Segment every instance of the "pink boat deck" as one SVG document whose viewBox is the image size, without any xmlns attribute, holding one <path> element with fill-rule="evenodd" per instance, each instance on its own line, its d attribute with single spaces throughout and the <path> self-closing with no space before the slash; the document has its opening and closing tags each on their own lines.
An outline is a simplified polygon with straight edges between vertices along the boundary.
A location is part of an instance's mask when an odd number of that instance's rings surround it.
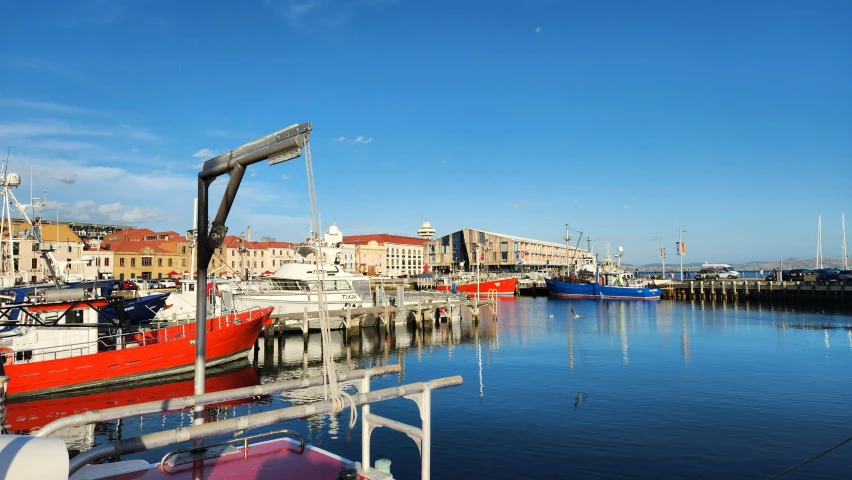
<svg viewBox="0 0 852 480">
<path fill-rule="evenodd" d="M 248 480 L 276 480 L 285 479 L 294 480 L 337 479 L 342 468 L 351 462 L 321 449 L 307 446 L 301 454 L 298 444 L 285 439 L 279 439 L 250 445 L 246 454 L 241 447 L 236 452 L 196 462 L 161 468 L 153 464 L 151 468 L 104 477 L 113 480 L 192 480 L 198 478 L 209 480 L 243 479 Z"/>
</svg>

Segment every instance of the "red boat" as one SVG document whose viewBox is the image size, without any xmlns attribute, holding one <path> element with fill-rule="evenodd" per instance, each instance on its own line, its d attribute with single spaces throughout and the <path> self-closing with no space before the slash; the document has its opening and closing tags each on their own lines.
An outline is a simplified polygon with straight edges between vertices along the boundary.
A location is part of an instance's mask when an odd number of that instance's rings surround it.
<svg viewBox="0 0 852 480">
<path fill-rule="evenodd" d="M 8 340 L 0 343 L 0 351 L 4 357 L 5 374 L 13 379 L 9 386 L 7 396 L 16 397 L 59 392 L 155 377 L 194 370 L 195 357 L 195 323 L 187 323 L 111 336 L 97 336 L 98 327 L 74 326 L 75 320 L 84 320 L 89 312 L 92 301 L 58 302 L 28 306 L 27 311 L 41 315 L 50 314 L 62 319 L 57 326 L 26 325 L 19 327 L 19 335 L 11 336 L 11 347 Z M 266 307 L 207 319 L 206 350 L 207 364 L 211 366 L 237 359 L 253 346 L 260 333 L 263 324 L 273 310 Z"/>
<path fill-rule="evenodd" d="M 494 280 L 480 281 L 478 284 L 480 297 L 486 297 L 490 295 L 505 296 L 514 296 L 516 291 L 518 281 L 516 277 L 507 277 Z M 477 293 L 477 282 L 470 282 L 472 283 L 456 284 L 456 292 L 464 293 L 469 297 L 474 297 Z M 437 290 L 439 291 L 452 292 L 452 285 L 438 285 Z"/>
<path fill-rule="evenodd" d="M 135 383 L 131 388 L 100 389 L 96 392 L 66 396 L 38 397 L 21 401 L 10 400 L 7 404 L 7 420 L 13 433 L 22 434 L 39 428 L 59 418 L 89 411 L 159 400 L 165 400 L 194 394 L 193 376 L 189 372 L 169 378 L 151 379 L 146 386 Z M 205 380 L 205 392 L 213 392 L 256 385 L 261 383 L 257 373 L 248 361 L 212 368 Z M 237 402 L 229 402 L 234 404 L 250 402 L 250 399 Z M 216 372 L 220 368 L 228 368 L 224 371 Z M 210 407 L 223 405 L 217 404 Z"/>
</svg>

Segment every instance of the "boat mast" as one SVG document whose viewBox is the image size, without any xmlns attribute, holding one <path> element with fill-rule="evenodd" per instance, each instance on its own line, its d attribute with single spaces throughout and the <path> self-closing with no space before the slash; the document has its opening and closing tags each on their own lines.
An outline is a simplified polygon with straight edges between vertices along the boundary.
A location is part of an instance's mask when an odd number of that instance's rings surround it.
<svg viewBox="0 0 852 480">
<path fill-rule="evenodd" d="M 841 212 L 842 234 L 842 261 L 843 269 L 848 271 L 848 265 L 847 244 L 846 240 L 845 219 L 845 212 Z"/>
<path fill-rule="evenodd" d="M 815 269 L 820 269 L 824 268 L 823 265 L 822 240 L 821 221 L 821 213 L 819 213 L 818 218 L 818 227 L 817 250 L 815 263 L 816 263 Z"/>
<path fill-rule="evenodd" d="M 8 192 L 9 187 L 7 184 L 6 174 L 11 148 L 10 146 L 7 151 L 7 156 L 2 166 L 2 170 L 0 173 L 0 181 L 3 187 L 3 197 L 2 218 L 0 218 L 0 242 L 2 242 L 4 229 L 7 229 L 8 240 L 7 245 L 7 249 L 2 247 L 2 243 L 0 243 L 0 250 L 2 250 L 3 259 L 0 263 L 1 275 L 6 276 L 10 270 L 14 281 L 15 270 L 13 234 L 11 224 L 11 208 L 9 203 Z"/>
<path fill-rule="evenodd" d="M 565 224 L 566 233 L 564 238 L 566 247 L 565 264 L 565 275 L 570 275 L 570 267 L 569 256 L 570 242 L 571 238 L 569 232 L 569 225 Z M 578 241 L 579 243 L 579 238 Z"/>
</svg>

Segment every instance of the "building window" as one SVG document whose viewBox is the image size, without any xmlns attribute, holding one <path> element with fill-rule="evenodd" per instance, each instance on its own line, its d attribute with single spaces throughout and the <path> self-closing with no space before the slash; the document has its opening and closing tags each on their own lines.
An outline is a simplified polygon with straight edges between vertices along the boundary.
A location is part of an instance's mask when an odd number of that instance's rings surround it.
<svg viewBox="0 0 852 480">
<path fill-rule="evenodd" d="M 124 267 L 125 265 L 125 257 L 124 259 L 123 257 L 119 259 L 119 263 L 120 267 Z"/>
<path fill-rule="evenodd" d="M 158 267 L 162 267 L 163 265 L 163 260 L 162 258 L 158 258 Z"/>
<path fill-rule="evenodd" d="M 501 261 L 508 261 L 508 242 L 501 242 L 500 246 L 501 252 Z"/>
<path fill-rule="evenodd" d="M 105 258 L 104 261 L 104 266 L 108 266 L 110 265 L 110 261 L 109 258 Z"/>
<path fill-rule="evenodd" d="M 141 260 L 141 265 L 144 266 L 152 266 L 152 257 L 142 257 Z"/>
<path fill-rule="evenodd" d="M 187 260 L 185 259 L 181 259 L 181 263 L 182 267 L 186 267 L 187 265 Z"/>
<path fill-rule="evenodd" d="M 187 253 L 186 250 L 187 247 L 186 246 L 182 246 L 182 254 L 186 254 Z"/>
<path fill-rule="evenodd" d="M 32 269 L 37 269 L 38 267 L 38 260 L 37 258 L 33 258 L 32 261 Z"/>
<path fill-rule="evenodd" d="M 235 267 L 235 261 L 232 261 L 231 264 L 232 264 L 231 267 L 233 270 Z"/>
<path fill-rule="evenodd" d="M 71 246 L 69 244 L 67 247 L 67 251 L 70 253 L 72 250 Z"/>
<path fill-rule="evenodd" d="M 130 266 L 133 267 L 137 266 L 136 265 L 136 258 L 131 258 Z"/>
<path fill-rule="evenodd" d="M 171 267 L 173 266 L 173 260 L 174 259 L 170 258 L 168 260 L 168 266 Z"/>
<path fill-rule="evenodd" d="M 264 261 L 261 261 L 261 268 L 264 268 Z"/>
</svg>

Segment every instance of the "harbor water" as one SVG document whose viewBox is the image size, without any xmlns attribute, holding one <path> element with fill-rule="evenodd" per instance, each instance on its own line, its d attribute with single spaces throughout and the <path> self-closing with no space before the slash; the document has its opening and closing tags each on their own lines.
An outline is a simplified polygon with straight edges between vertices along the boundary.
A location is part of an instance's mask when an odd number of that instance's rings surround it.
<svg viewBox="0 0 852 480">
<path fill-rule="evenodd" d="M 801 313 L 727 304 L 518 298 L 499 300 L 498 318 L 439 325 L 422 333 L 401 326 L 392 331 L 365 329 L 357 336 L 334 332 L 336 361 L 360 367 L 400 363 L 402 374 L 373 380 L 372 389 L 462 374 L 464 385 L 432 393 L 432 478 L 543 479 L 570 478 L 766 478 L 816 454 L 852 435 L 852 381 L 852 317 Z M 237 386 L 320 374 L 322 366 L 319 334 L 304 340 L 300 335 L 279 337 L 225 373 Z M 189 424 L 190 412 L 174 412 L 62 431 L 73 452 L 112 440 Z M 360 429 L 348 430 L 349 412 L 278 425 L 301 432 L 312 444 L 353 460 L 360 460 Z M 403 434 L 379 428 L 373 432 L 373 459 L 389 457 L 395 478 L 419 478 L 418 447 Z M 243 415 L 322 398 L 322 389 L 316 388 L 210 409 L 209 419 Z M 849 478 L 850 443 L 784 477 L 792 479 Z M 373 405 L 373 412 L 419 426 L 416 405 L 406 399 Z M 8 424 L 27 417 L 27 405 L 11 403 Z M 163 449 L 125 457 L 157 461 L 167 451 Z M 84 406 L 91 394 L 78 397 L 66 414 Z M 571 308 L 585 318 L 572 318 Z"/>
</svg>

